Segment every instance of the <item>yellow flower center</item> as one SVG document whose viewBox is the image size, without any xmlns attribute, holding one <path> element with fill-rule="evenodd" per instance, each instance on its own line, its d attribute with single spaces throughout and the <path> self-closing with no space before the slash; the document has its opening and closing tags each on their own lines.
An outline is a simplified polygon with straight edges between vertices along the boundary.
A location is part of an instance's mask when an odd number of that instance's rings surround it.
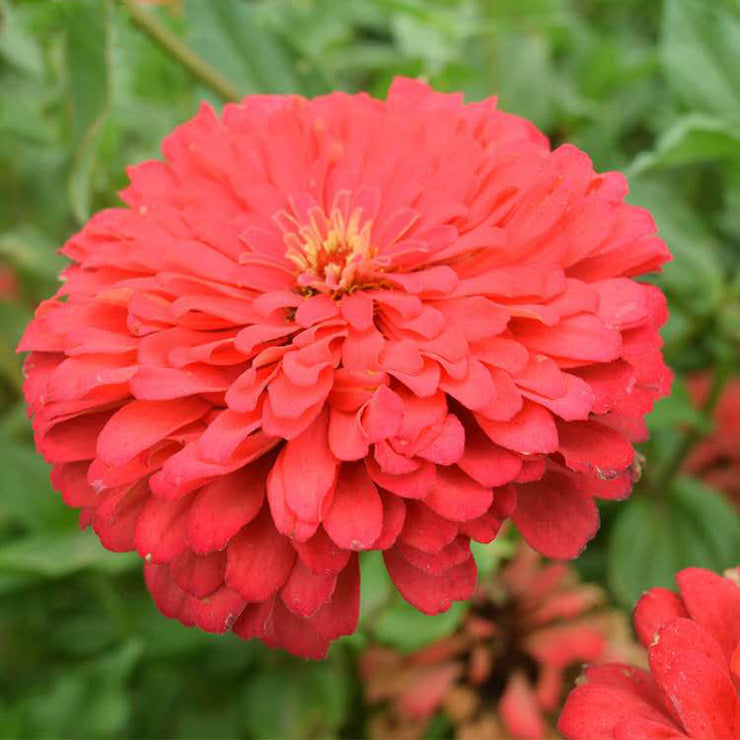
<svg viewBox="0 0 740 740">
<path fill-rule="evenodd" d="M 372 221 L 364 220 L 362 209 L 358 207 L 350 212 L 338 198 L 328 217 L 318 206 L 308 211 L 308 223 L 301 223 L 292 217 L 287 217 L 294 227 L 290 230 L 284 229 L 284 240 L 287 246 L 286 257 L 296 267 L 298 287 L 303 291 L 327 293 L 338 296 L 372 284 L 381 267 L 377 263 L 377 250 L 371 242 Z M 288 214 L 282 213 L 283 221 Z"/>
</svg>

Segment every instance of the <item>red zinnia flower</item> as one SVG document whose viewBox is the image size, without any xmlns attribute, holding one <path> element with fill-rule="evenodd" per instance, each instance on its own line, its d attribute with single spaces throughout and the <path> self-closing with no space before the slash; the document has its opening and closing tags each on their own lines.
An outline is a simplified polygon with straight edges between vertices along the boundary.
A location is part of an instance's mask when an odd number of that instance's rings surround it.
<svg viewBox="0 0 740 740">
<path fill-rule="evenodd" d="M 574 571 L 561 563 L 547 564 L 531 549 L 523 545 L 517 555 L 495 578 L 479 585 L 464 624 L 457 633 L 424 649 L 406 656 L 384 647 L 370 647 L 362 657 L 361 666 L 369 701 L 374 704 L 386 699 L 392 700 L 373 720 L 372 735 L 379 738 L 422 738 L 431 715 L 441 708 L 456 726 L 456 738 L 503 737 L 539 739 L 550 736 L 552 729 L 548 722 L 561 706 L 565 672 L 587 661 L 628 658 L 632 650 L 625 623 L 617 614 L 596 609 L 605 599 L 599 587 L 579 583 Z"/>
<path fill-rule="evenodd" d="M 338 93 L 308 101 L 296 96 L 251 96 L 217 116 L 208 106 L 164 141 L 165 162 L 149 161 L 130 170 L 131 186 L 121 194 L 128 207 L 99 212 L 62 250 L 72 261 L 58 296 L 41 305 L 20 346 L 30 352 L 26 390 L 39 449 L 54 466 L 54 482 L 110 550 L 136 549 L 145 560 L 148 585 L 162 613 L 213 631 L 229 629 L 305 655 L 322 655 L 330 639 L 353 630 L 358 613 L 357 551 L 383 549 L 390 574 L 405 598 L 428 614 L 471 595 L 477 575 L 468 540 L 489 541 L 510 514 L 529 543 L 553 557 L 574 557 L 599 527 L 593 496 L 626 497 L 632 479 L 633 441 L 641 436 L 643 415 L 670 384 L 657 330 L 667 314 L 661 292 L 629 278 L 660 266 L 669 256 L 647 211 L 625 204 L 626 183 L 620 174 L 595 175 L 587 155 L 568 145 L 551 152 L 545 137 L 525 120 L 497 111 L 493 100 L 463 106 L 461 96 L 437 94 L 418 81 L 398 80 L 386 102 Z"/>
<path fill-rule="evenodd" d="M 584 682 L 571 693 L 559 721 L 559 729 L 567 738 L 631 740 L 643 739 L 692 738 L 711 740 L 740 738 L 740 700 L 736 688 L 740 683 L 740 571 L 734 568 L 725 579 L 705 569 L 691 568 L 680 571 L 676 577 L 680 595 L 661 587 L 650 590 L 638 601 L 634 614 L 635 628 L 642 643 L 648 650 L 650 672 L 622 664 L 610 664 L 588 667 Z"/>
<path fill-rule="evenodd" d="M 685 467 L 686 471 L 701 478 L 709 484 L 722 491 L 736 507 L 740 507 L 740 378 L 733 378 L 725 386 L 713 414 L 714 427 L 711 433 L 694 447 L 686 461 Z M 710 380 L 708 376 L 704 375 L 690 379 L 689 384 L 690 395 L 699 403 L 703 402 L 709 390 Z"/>
</svg>

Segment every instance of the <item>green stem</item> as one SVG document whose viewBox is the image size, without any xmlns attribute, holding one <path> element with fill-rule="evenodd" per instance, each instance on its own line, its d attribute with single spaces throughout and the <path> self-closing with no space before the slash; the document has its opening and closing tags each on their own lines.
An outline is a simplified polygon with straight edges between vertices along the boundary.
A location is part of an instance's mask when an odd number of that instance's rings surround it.
<svg viewBox="0 0 740 740">
<path fill-rule="evenodd" d="M 131 17 L 134 23 L 152 40 L 174 58 L 195 78 L 203 83 L 211 89 L 225 101 L 239 101 L 242 97 L 237 89 L 215 68 L 200 57 L 152 13 L 143 10 L 132 0 L 119 0 Z"/>
<path fill-rule="evenodd" d="M 679 472 L 686 457 L 696 444 L 705 436 L 705 432 L 693 425 L 687 430 L 657 477 L 652 487 L 657 495 L 661 495 L 668 489 Z M 732 362 L 725 361 L 719 365 L 715 371 L 709 391 L 705 400 L 701 407 L 701 412 L 706 418 L 711 419 L 725 385 L 731 374 Z"/>
</svg>

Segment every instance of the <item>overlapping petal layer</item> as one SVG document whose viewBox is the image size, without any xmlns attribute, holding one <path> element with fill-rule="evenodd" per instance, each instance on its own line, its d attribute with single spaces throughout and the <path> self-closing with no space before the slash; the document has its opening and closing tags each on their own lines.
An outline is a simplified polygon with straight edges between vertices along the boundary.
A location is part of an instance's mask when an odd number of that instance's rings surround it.
<svg viewBox="0 0 740 740">
<path fill-rule="evenodd" d="M 659 328 L 667 314 L 660 291 L 632 280 L 669 259 L 648 212 L 625 203 L 626 181 L 618 173 L 596 175 L 586 154 L 569 145 L 551 151 L 546 138 L 526 121 L 497 110 L 493 100 L 464 105 L 459 95 L 440 95 L 417 81 L 396 80 L 386 101 L 337 93 L 309 101 L 293 96 L 251 96 L 217 116 L 208 106 L 164 140 L 164 162 L 149 161 L 129 170 L 131 185 L 121 194 L 127 207 L 100 212 L 62 248 L 71 262 L 58 295 L 40 306 L 19 347 L 28 352 L 26 393 L 39 449 L 53 465 L 56 487 L 110 550 L 137 550 L 147 562 L 147 582 L 162 613 L 213 631 L 233 630 L 306 655 L 321 655 L 332 638 L 352 630 L 357 613 L 357 551 L 380 548 L 403 596 L 429 614 L 471 594 L 476 577 L 468 540 L 489 541 L 510 516 L 531 544 L 550 557 L 575 557 L 599 526 L 593 497 L 626 497 L 635 474 L 632 443 L 644 436 L 643 416 L 670 385 L 670 374 L 661 361 Z"/>
</svg>

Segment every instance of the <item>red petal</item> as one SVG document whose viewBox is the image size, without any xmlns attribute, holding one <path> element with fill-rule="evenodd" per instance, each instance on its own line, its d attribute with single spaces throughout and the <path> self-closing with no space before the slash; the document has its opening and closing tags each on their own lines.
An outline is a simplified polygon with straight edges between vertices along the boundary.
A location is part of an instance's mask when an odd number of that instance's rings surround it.
<svg viewBox="0 0 740 740">
<path fill-rule="evenodd" d="M 332 407 L 328 432 L 328 442 L 332 453 L 338 460 L 351 461 L 363 459 L 368 453 L 369 443 L 359 423 L 357 412 L 340 411 Z"/>
<path fill-rule="evenodd" d="M 485 408 L 494 401 L 496 394 L 496 386 L 489 371 L 484 364 L 474 359 L 470 359 L 467 375 L 461 379 L 455 379 L 443 374 L 439 384 L 439 388 L 470 410 L 480 410 Z"/>
<path fill-rule="evenodd" d="M 100 503 L 94 511 L 92 526 L 104 547 L 115 552 L 125 552 L 135 549 L 135 533 L 137 520 L 149 497 L 149 491 L 147 485 L 143 483 L 130 487 L 125 487 L 104 492 L 100 497 Z"/>
<path fill-rule="evenodd" d="M 353 328 L 359 331 L 365 331 L 371 327 L 373 322 L 373 303 L 372 296 L 367 293 L 362 291 L 358 291 L 344 296 L 339 305 L 342 315 Z"/>
<path fill-rule="evenodd" d="M 295 564 L 292 572 L 281 592 L 281 598 L 286 607 L 295 615 L 302 618 L 312 617 L 331 597 L 335 587 L 337 578 L 332 574 L 316 574 L 310 570 L 298 560 Z"/>
<path fill-rule="evenodd" d="M 246 605 L 241 614 L 231 628 L 235 634 L 242 639 L 246 640 L 254 638 L 263 638 L 267 630 L 268 624 L 271 617 L 275 602 L 275 597 L 265 601 Z"/>
<path fill-rule="evenodd" d="M 385 385 L 380 385 L 363 411 L 361 424 L 370 443 L 374 443 L 395 436 L 399 429 L 403 420 L 404 408 L 401 398 Z"/>
<path fill-rule="evenodd" d="M 406 503 L 406 517 L 404 527 L 398 540 L 425 552 L 432 553 L 437 552 L 450 543 L 458 534 L 458 524 L 441 517 L 424 504 L 416 501 L 411 501 Z"/>
<path fill-rule="evenodd" d="M 559 451 L 563 456 L 568 467 L 573 470 L 583 472 L 594 472 L 601 478 L 612 479 L 630 466 L 634 458 L 634 451 L 631 444 L 619 432 L 596 422 L 580 422 L 558 423 Z"/>
<path fill-rule="evenodd" d="M 202 600 L 190 596 L 190 606 L 195 622 L 202 630 L 212 633 L 224 633 L 230 629 L 245 607 L 246 603 L 241 595 L 224 586 Z"/>
<path fill-rule="evenodd" d="M 284 419 L 295 420 L 326 399 L 331 389 L 333 381 L 333 368 L 325 367 L 319 374 L 316 382 L 309 386 L 296 384 L 290 381 L 284 371 L 279 373 L 268 385 L 268 390 L 270 406 L 275 415 Z"/>
<path fill-rule="evenodd" d="M 656 723 L 674 734 L 659 735 L 655 737 L 686 737 L 667 715 L 644 699 L 637 687 L 619 688 L 589 683 L 578 687 L 569 695 L 558 722 L 558 729 L 569 740 L 588 740 L 599 738 L 621 738 L 616 733 L 616 727 L 624 721 L 645 720 Z M 633 669 L 627 666 L 620 666 L 625 672 Z"/>
<path fill-rule="evenodd" d="M 699 653 L 691 651 L 674 654 L 669 661 L 655 676 L 675 710 L 690 737 L 710 740 L 733 737 L 734 712 L 737 699 L 734 687 L 726 670 Z"/>
<path fill-rule="evenodd" d="M 470 547 L 469 538 L 459 535 L 454 541 L 436 553 L 429 554 L 403 543 L 399 543 L 394 550 L 402 554 L 407 561 L 416 568 L 426 573 L 434 575 L 441 575 L 450 568 L 462 563 L 470 558 Z"/>
<path fill-rule="evenodd" d="M 466 429 L 465 450 L 457 465 L 480 484 L 489 487 L 500 486 L 514 479 L 522 467 L 521 457 L 515 453 L 492 443 L 476 426 L 471 432 L 470 426 Z"/>
<path fill-rule="evenodd" d="M 462 523 L 460 529 L 460 533 L 466 535 L 476 542 L 487 543 L 491 542 L 497 535 L 504 521 L 489 511 L 479 518 Z"/>
<path fill-rule="evenodd" d="M 493 503 L 490 511 L 496 516 L 502 518 L 507 518 L 511 516 L 515 510 L 517 505 L 518 492 L 519 486 L 512 484 L 508 484 L 505 486 L 495 489 Z"/>
<path fill-rule="evenodd" d="M 225 553 L 216 552 L 203 556 L 197 555 L 188 549 L 170 564 L 170 571 L 175 581 L 180 588 L 197 598 L 202 599 L 208 596 L 218 589 L 223 584 L 225 572 L 226 558 Z"/>
<path fill-rule="evenodd" d="M 498 710 L 502 721 L 509 735 L 516 738 L 538 739 L 546 737 L 546 727 L 532 687 L 521 672 L 517 672 L 508 680 L 504 693 L 499 701 Z"/>
<path fill-rule="evenodd" d="M 342 465 L 332 504 L 323 522 L 324 530 L 339 547 L 350 550 L 365 550 L 370 548 L 380 535 L 383 521 L 383 506 L 378 490 L 368 475 L 363 463 L 355 463 Z"/>
<path fill-rule="evenodd" d="M 258 463 L 220 477 L 203 488 L 197 495 L 191 507 L 188 520 L 187 539 L 192 550 L 201 554 L 223 549 L 236 534 L 257 515 L 263 505 L 265 493 L 264 466 Z"/>
<path fill-rule="evenodd" d="M 150 496 L 137 521 L 135 535 L 136 546 L 140 556 L 155 563 L 163 563 L 172 561 L 187 549 L 186 535 L 188 515 L 193 498 L 192 493 L 175 503 Z"/>
<path fill-rule="evenodd" d="M 708 570 L 697 568 L 687 568 L 677 574 L 676 579 L 683 601 L 692 619 L 709 631 L 722 646 L 728 661 L 740 639 L 740 589 L 735 583 Z"/>
<path fill-rule="evenodd" d="M 244 440 L 261 426 L 262 416 L 262 409 L 259 407 L 251 412 L 241 413 L 228 409 L 221 411 L 216 418 L 210 421 L 207 428 L 199 439 L 198 446 L 199 452 L 204 459 L 219 463 L 227 463 Z"/>
<path fill-rule="evenodd" d="M 654 677 L 660 684 L 660 678 L 666 670 L 670 668 L 677 654 L 695 654 L 700 655 L 716 665 L 729 676 L 727 669 L 727 662 L 722 649 L 716 640 L 702 627 L 690 619 L 686 618 L 678 618 L 663 625 L 657 632 L 648 652 L 651 670 Z"/>
<path fill-rule="evenodd" d="M 681 598 L 674 592 L 664 588 L 652 588 L 641 597 L 635 607 L 633 617 L 635 629 L 640 640 L 644 647 L 648 648 L 652 643 L 659 629 L 665 624 L 673 619 L 689 616 Z"/>
<path fill-rule="evenodd" d="M 322 520 L 336 481 L 338 462 L 330 452 L 327 441 L 328 414 L 325 410 L 312 425 L 296 438 L 289 441 L 283 449 L 275 465 L 281 468 L 285 493 L 285 502 L 298 518 L 310 522 L 318 522 Z"/>
<path fill-rule="evenodd" d="M 448 414 L 443 423 L 440 431 L 429 444 L 418 450 L 416 454 L 421 458 L 442 466 L 452 465 L 458 461 L 463 454 L 465 446 L 465 430 L 460 421 L 452 414 Z"/>
<path fill-rule="evenodd" d="M 388 549 L 394 545 L 404 526 L 406 515 L 406 505 L 402 499 L 385 491 L 381 491 L 381 497 L 383 504 L 383 524 L 380 536 L 373 545 L 373 549 L 382 550 Z"/>
<path fill-rule="evenodd" d="M 574 558 L 580 554 L 588 541 L 595 535 L 599 525 L 599 514 L 593 499 L 571 486 L 564 476 L 551 473 L 538 482 L 518 486 L 518 503 L 512 518 L 523 537 L 532 547 L 548 557 L 559 559 Z"/>
<path fill-rule="evenodd" d="M 542 407 L 529 401 L 525 401 L 521 411 L 508 421 L 492 421 L 477 414 L 476 419 L 479 425 L 492 441 L 506 448 L 523 454 L 552 453 L 558 449 L 558 432 L 551 413 Z"/>
<path fill-rule="evenodd" d="M 328 639 L 334 639 L 343 635 L 352 634 L 356 628 L 359 616 L 360 594 L 360 576 L 358 555 L 353 554 L 348 564 L 338 576 L 334 593 L 330 601 L 319 609 L 317 613 L 309 620 L 313 628 Z"/>
<path fill-rule="evenodd" d="M 422 720 L 427 718 L 438 709 L 455 682 L 462 672 L 463 667 L 460 663 L 448 662 L 434 667 L 417 678 L 398 698 L 398 707 L 405 716 L 418 720 Z"/>
<path fill-rule="evenodd" d="M 601 319 L 589 314 L 579 314 L 561 320 L 557 326 L 546 326 L 533 320 L 520 320 L 516 322 L 516 327 L 513 331 L 515 338 L 529 349 L 554 357 L 558 357 L 585 362 L 611 362 L 619 357 L 621 349 L 621 336 L 618 330 L 607 327 Z"/>
<path fill-rule="evenodd" d="M 401 553 L 395 548 L 384 552 L 384 558 L 389 573 L 404 599 L 425 614 L 432 615 L 446 611 L 454 600 L 464 600 L 470 597 L 475 587 L 477 573 L 474 559 L 470 557 L 462 563 L 450 568 L 438 576 L 426 573 L 412 566 Z"/>
<path fill-rule="evenodd" d="M 304 542 L 293 541 L 293 546 L 297 552 L 300 559 L 312 572 L 319 574 L 323 573 L 335 574 L 343 570 L 350 556 L 350 552 L 339 548 L 328 536 L 322 527 L 311 538 Z"/>
<path fill-rule="evenodd" d="M 98 413 L 85 414 L 56 423 L 42 435 L 37 433 L 36 443 L 39 450 L 49 462 L 72 462 L 93 459 L 96 455 L 96 441 L 111 415 L 110 410 Z"/>
<path fill-rule="evenodd" d="M 293 568 L 296 555 L 288 539 L 280 535 L 274 528 L 267 509 L 263 509 L 262 513 L 242 530 L 230 543 L 227 552 L 226 583 L 250 602 L 263 601 L 271 596 L 285 584 Z"/>
<path fill-rule="evenodd" d="M 465 521 L 477 518 L 485 513 L 489 508 L 493 499 L 492 489 L 479 484 L 456 467 L 441 467 L 437 468 L 437 474 L 435 486 L 424 500 L 426 505 L 441 516 L 452 521 Z"/>
<path fill-rule="evenodd" d="M 54 488 L 60 491 L 62 499 L 67 506 L 79 507 L 90 506 L 95 507 L 99 502 L 98 495 L 89 483 L 87 477 L 90 465 L 87 461 L 57 464 L 52 469 L 51 478 Z"/>
<path fill-rule="evenodd" d="M 274 605 L 265 640 L 270 647 L 279 647 L 299 657 L 321 660 L 326 656 L 330 641 L 314 629 L 309 621 L 296 616 L 289 611 L 279 599 Z"/>
<path fill-rule="evenodd" d="M 668 726 L 662 722 L 641 718 L 629 718 L 619 722 L 616 726 L 614 737 L 618 740 L 685 740 L 688 736 L 674 728 Z"/>
<path fill-rule="evenodd" d="M 365 462 L 369 475 L 378 486 L 405 498 L 414 499 L 420 499 L 426 497 L 433 487 L 436 479 L 436 470 L 434 465 L 425 461 L 421 465 L 417 470 L 403 475 L 390 475 L 382 472 L 374 459 L 368 458 Z"/>
<path fill-rule="evenodd" d="M 147 562 L 144 567 L 144 574 L 147 587 L 157 608 L 163 616 L 177 620 L 185 610 L 190 598 L 175 582 L 171 576 L 169 566 L 165 565 L 159 566 Z"/>
</svg>

